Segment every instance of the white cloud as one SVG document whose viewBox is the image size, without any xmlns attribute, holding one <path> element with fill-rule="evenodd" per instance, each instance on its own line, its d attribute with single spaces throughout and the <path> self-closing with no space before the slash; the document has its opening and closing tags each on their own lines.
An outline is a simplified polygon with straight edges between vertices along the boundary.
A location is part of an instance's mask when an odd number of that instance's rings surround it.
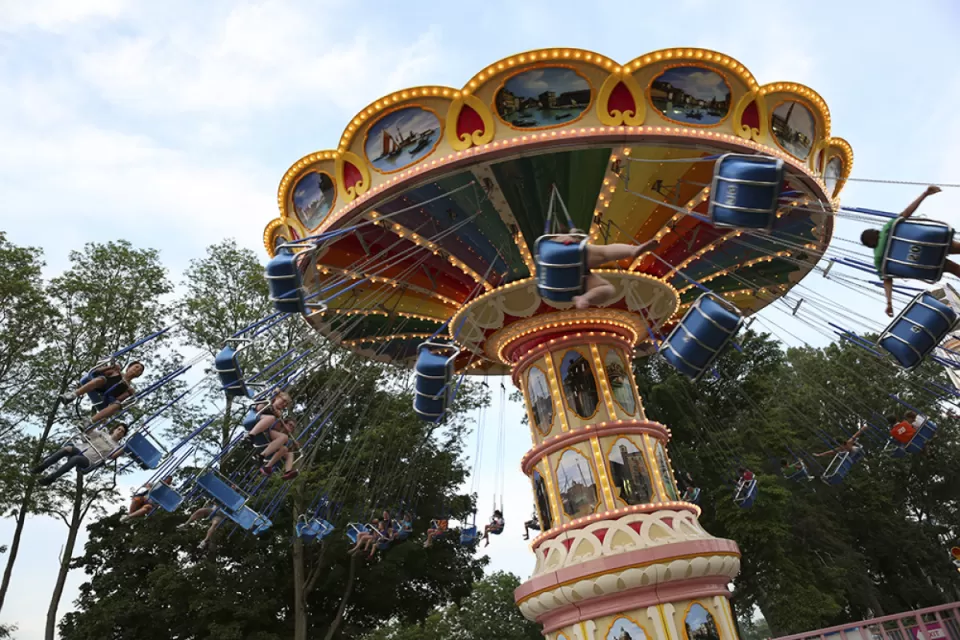
<svg viewBox="0 0 960 640">
<path fill-rule="evenodd" d="M 128 0 L 0 0 L 0 31 L 13 31 L 27 26 L 43 30 L 54 31 L 91 19 L 114 19 L 120 16 L 128 5 Z"/>
</svg>

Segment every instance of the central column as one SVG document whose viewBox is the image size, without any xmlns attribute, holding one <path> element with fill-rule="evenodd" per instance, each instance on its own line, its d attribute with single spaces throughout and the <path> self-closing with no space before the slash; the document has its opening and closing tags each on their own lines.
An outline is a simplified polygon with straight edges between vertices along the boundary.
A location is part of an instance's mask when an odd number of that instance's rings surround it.
<svg viewBox="0 0 960 640">
<path fill-rule="evenodd" d="M 737 640 L 727 585 L 739 572 L 739 549 L 733 541 L 713 537 L 698 524 L 699 507 L 680 500 L 668 452 L 669 429 L 647 419 L 632 374 L 631 355 L 638 336 L 636 315 L 608 310 L 568 311 L 562 321 L 551 320 L 552 313 L 530 318 L 497 341 L 502 359 L 513 364 L 513 379 L 525 396 L 533 445 L 522 459 L 522 469 L 532 482 L 542 532 L 531 544 L 537 559 L 533 577 L 517 589 L 515 596 L 523 615 L 542 624 L 549 640 Z"/>
</svg>

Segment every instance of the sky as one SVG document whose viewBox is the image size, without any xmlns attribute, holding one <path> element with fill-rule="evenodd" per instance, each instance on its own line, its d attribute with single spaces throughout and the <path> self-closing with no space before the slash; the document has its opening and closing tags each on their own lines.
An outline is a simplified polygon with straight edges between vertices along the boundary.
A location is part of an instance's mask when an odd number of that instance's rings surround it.
<svg viewBox="0 0 960 640">
<path fill-rule="evenodd" d="M 306 153 L 335 147 L 345 124 L 361 108 L 386 93 L 421 84 L 460 86 L 486 64 L 530 48 L 564 46 L 591 49 L 622 62 L 664 46 L 704 47 L 724 52 L 745 64 L 762 83 L 785 80 L 811 85 L 825 98 L 831 110 L 834 134 L 848 139 L 855 151 L 854 178 L 960 183 L 960 66 L 960 4 L 949 0 L 895 1 L 675 0 L 671 2 L 484 2 L 460 9 L 448 2 L 415 2 L 266 1 L 0 0 L 0 226 L 15 243 L 43 249 L 47 276 L 63 270 L 69 251 L 86 242 L 126 238 L 138 246 L 158 248 L 175 281 L 190 259 L 201 256 L 205 246 L 227 237 L 260 252 L 263 225 L 276 216 L 276 187 L 287 168 Z M 2 622 L 17 622 L 20 640 L 39 639 L 65 529 L 54 520 L 31 518 Z M 505 497 L 506 531 L 488 547 L 492 567 L 528 576 L 534 563 L 519 528 L 532 509 L 532 492 L 511 490 Z M 529 486 L 517 463 L 530 442 L 519 405 L 494 403 L 486 430 L 495 434 L 501 409 L 507 424 L 506 487 Z M 850 182 L 842 195 L 846 204 L 899 211 L 920 191 L 919 187 Z M 822 277 L 812 274 L 804 284 L 882 322 L 882 310 L 877 300 L 856 297 Z M 947 189 L 921 210 L 932 217 L 960 224 L 960 189 Z M 825 340 L 786 314 L 770 310 L 763 316 L 796 337 L 793 342 Z M 481 506 L 490 504 L 497 475 L 492 443 L 479 476 Z M 72 572 L 59 611 L 70 609 L 83 574 Z M 837 242 L 858 237 L 860 228 L 844 220 L 836 229 Z M 0 544 L 9 540 L 12 524 L 0 521 Z"/>
</svg>

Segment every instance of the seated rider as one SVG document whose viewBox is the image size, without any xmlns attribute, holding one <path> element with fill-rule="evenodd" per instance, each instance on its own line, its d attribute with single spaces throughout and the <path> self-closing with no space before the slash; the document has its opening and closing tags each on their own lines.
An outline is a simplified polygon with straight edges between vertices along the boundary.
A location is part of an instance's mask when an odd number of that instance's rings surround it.
<svg viewBox="0 0 960 640">
<path fill-rule="evenodd" d="M 357 536 L 357 540 L 353 548 L 350 549 L 348 553 L 355 555 L 364 551 L 368 551 L 368 557 L 372 557 L 376 549 L 376 546 L 382 543 L 392 541 L 395 532 L 393 528 L 393 521 L 389 512 L 385 510 L 383 513 L 382 518 L 373 520 L 370 525 L 373 530 L 368 529 Z"/>
<path fill-rule="evenodd" d="M 754 480 L 755 476 L 752 471 L 745 467 L 741 466 L 738 470 L 739 483 L 742 485 Z"/>
<path fill-rule="evenodd" d="M 785 477 L 792 477 L 796 474 L 801 473 L 806 473 L 806 467 L 802 460 L 798 458 L 791 463 L 784 457 L 781 461 L 781 466 L 782 472 Z"/>
<path fill-rule="evenodd" d="M 94 404 L 94 413 L 90 420 L 90 424 L 95 424 L 114 415 L 122 409 L 122 403 L 134 395 L 135 391 L 131 381 L 143 375 L 144 367 L 138 360 L 130 363 L 122 373 L 118 364 L 112 363 L 95 369 L 90 380 L 72 391 L 68 391 L 61 395 L 60 400 L 65 404 L 69 404 L 81 396 L 94 391 L 101 395 L 101 400 Z"/>
<path fill-rule="evenodd" d="M 76 468 L 79 473 L 83 473 L 104 461 L 108 459 L 117 459 L 123 452 L 120 443 L 127 434 L 127 425 L 119 423 L 114 426 L 113 431 L 108 433 L 106 429 L 101 427 L 95 427 L 84 432 L 80 445 L 69 443 L 43 460 L 38 466 L 32 469 L 32 473 L 41 474 L 54 464 L 62 459 L 67 458 L 66 462 L 58 469 L 40 479 L 38 484 L 45 485 L 50 485 L 72 469 Z"/>
<path fill-rule="evenodd" d="M 447 531 L 449 523 L 447 519 L 438 519 L 431 522 L 431 524 L 426 533 L 426 540 L 424 544 L 424 548 L 428 548 L 432 545 L 434 540 L 442 536 Z"/>
<path fill-rule="evenodd" d="M 177 525 L 176 529 L 181 529 L 185 528 L 195 521 L 206 518 L 210 519 L 211 523 L 207 530 L 204 539 L 198 544 L 198 549 L 202 551 L 207 550 L 212 547 L 213 536 L 227 517 L 213 501 L 209 501 L 200 508 L 194 511 L 184 523 Z"/>
<path fill-rule="evenodd" d="M 270 403 L 259 403 L 253 406 L 259 417 L 253 428 L 248 432 L 247 436 L 252 439 L 255 445 L 263 446 L 260 454 L 266 461 L 260 471 L 264 475 L 270 475 L 273 471 L 276 464 L 283 458 L 285 467 L 284 479 L 291 479 L 297 476 L 298 472 L 293 468 L 294 456 L 287 444 L 292 438 L 294 424 L 292 420 L 281 420 L 282 411 L 292 404 L 292 399 L 286 392 L 280 391 L 274 395 Z"/>
<path fill-rule="evenodd" d="M 911 216 L 928 196 L 938 193 L 942 190 L 936 186 L 930 186 L 895 218 L 887 222 L 880 230 L 874 229 L 867 229 L 861 233 L 861 243 L 874 249 L 875 268 L 880 274 L 888 237 L 894 223 L 899 219 L 905 219 Z M 884 278 L 883 282 L 887 302 L 886 313 L 890 318 L 894 315 L 892 303 L 893 285 L 893 278 Z M 944 270 L 960 278 L 960 265 L 948 259 L 945 264 Z M 960 241 L 953 240 L 948 253 L 953 254 L 960 253 Z"/>
<path fill-rule="evenodd" d="M 399 529 L 397 534 L 406 538 L 413 532 L 413 524 L 414 518 L 411 512 L 407 511 L 399 521 Z"/>
<path fill-rule="evenodd" d="M 128 512 L 120 517 L 120 522 L 125 522 L 131 519 L 148 515 L 154 510 L 155 506 L 149 499 L 149 492 L 153 487 L 153 483 L 146 483 L 138 490 L 133 494 Z M 162 484 L 169 486 L 173 483 L 173 476 L 169 475 L 162 479 Z"/>
<path fill-rule="evenodd" d="M 585 289 L 583 294 L 572 298 L 576 309 L 584 309 L 592 305 L 596 306 L 604 302 L 614 295 L 615 289 L 611 283 L 597 275 L 588 271 L 607 263 L 627 259 L 635 259 L 652 248 L 658 242 L 652 239 L 639 245 L 619 244 L 597 245 L 587 243 L 585 247 L 588 273 L 585 280 Z M 587 234 L 577 228 L 571 228 L 567 234 L 557 236 L 550 240 L 568 245 L 581 242 Z"/>
<path fill-rule="evenodd" d="M 484 546 L 488 546 L 490 542 L 489 538 L 490 534 L 499 535 L 503 531 L 505 524 L 504 519 L 500 510 L 495 510 L 489 524 L 485 526 L 484 531 L 483 538 L 485 542 Z"/>
<path fill-rule="evenodd" d="M 859 430 L 847 440 L 842 442 L 836 447 L 830 450 L 813 455 L 819 457 L 843 453 L 856 454 L 862 450 L 862 446 L 858 442 L 861 435 L 869 429 L 869 424 Z"/>
<path fill-rule="evenodd" d="M 887 421 L 891 425 L 890 434 L 891 438 L 904 445 L 908 444 L 912 440 L 918 429 L 922 424 L 923 420 L 914 411 L 908 411 L 904 415 L 902 420 L 898 421 L 895 416 L 888 416 Z"/>
<path fill-rule="evenodd" d="M 523 540 L 529 540 L 529 531 L 532 529 L 536 531 L 541 531 L 541 528 L 537 512 L 535 508 L 529 521 L 524 522 L 524 531 Z"/>
</svg>

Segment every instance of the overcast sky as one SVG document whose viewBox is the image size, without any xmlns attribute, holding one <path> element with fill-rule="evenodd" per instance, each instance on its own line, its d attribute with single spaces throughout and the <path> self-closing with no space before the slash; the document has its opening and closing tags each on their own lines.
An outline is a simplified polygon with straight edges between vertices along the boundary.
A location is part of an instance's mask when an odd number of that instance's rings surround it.
<svg viewBox="0 0 960 640">
<path fill-rule="evenodd" d="M 159 250 L 175 281 L 188 261 L 225 236 L 261 252 L 261 230 L 276 214 L 276 186 L 289 165 L 309 152 L 335 147 L 345 123 L 361 108 L 387 92 L 422 84 L 460 86 L 487 63 L 524 50 L 555 45 L 592 49 L 622 62 L 663 46 L 700 46 L 736 56 L 763 83 L 784 80 L 806 83 L 823 95 L 831 110 L 834 134 L 848 139 L 856 154 L 854 177 L 960 183 L 960 67 L 960 4 L 952 1 L 812 1 L 807 2 L 674 0 L 670 2 L 477 2 L 462 10 L 450 2 L 276 2 L 85 0 L 0 0 L 0 225 L 13 242 L 43 248 L 51 276 L 65 267 L 67 252 L 87 241 L 124 238 Z M 39 640 L 64 530 L 55 520 L 30 520 L 2 621 L 20 624 L 20 640 Z M 518 529 L 531 510 L 531 494 L 517 490 L 506 496 L 507 531 L 489 546 L 493 567 L 528 576 L 534 563 Z M 851 182 L 844 193 L 845 203 L 899 211 L 920 188 Z M 528 486 L 517 465 L 530 442 L 518 405 L 505 407 L 508 430 L 506 487 Z M 957 224 L 960 199 L 955 188 L 931 200 L 925 213 Z M 481 473 L 481 506 L 486 510 L 495 483 L 493 434 Z M 73 572 L 60 611 L 70 609 L 83 575 Z M 834 286 L 816 275 L 807 284 L 827 295 L 836 295 Z M 838 236 L 855 239 L 860 229 L 842 224 Z M 875 315 L 882 311 L 877 302 L 863 302 L 863 312 Z M 0 522 L 0 542 L 8 541 L 12 525 Z M 495 405 L 487 428 L 496 433 Z M 799 332 L 800 340 L 818 340 L 815 334 Z"/>
</svg>

